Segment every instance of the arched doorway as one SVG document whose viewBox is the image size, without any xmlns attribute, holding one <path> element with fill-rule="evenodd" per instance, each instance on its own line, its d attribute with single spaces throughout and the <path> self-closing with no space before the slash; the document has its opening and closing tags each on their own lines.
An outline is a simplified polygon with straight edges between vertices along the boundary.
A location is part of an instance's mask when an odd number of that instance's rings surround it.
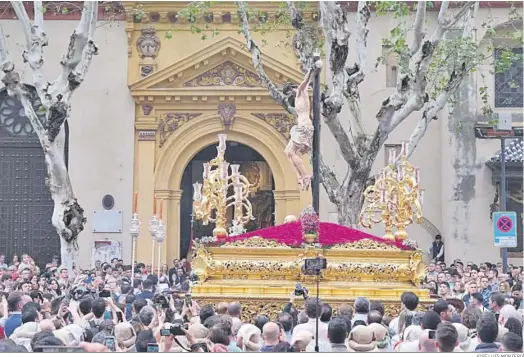
<svg viewBox="0 0 524 357">
<path fill-rule="evenodd" d="M 275 225 L 275 202 L 273 192 L 275 187 L 272 173 L 266 161 L 257 151 L 246 145 L 233 141 L 228 141 L 225 159 L 232 164 L 241 164 L 240 170 L 254 186 L 250 200 L 253 206 L 253 214 L 256 219 L 244 227 L 249 231 Z M 180 189 L 182 193 L 180 207 L 180 251 L 182 257 L 186 255 L 189 249 L 191 233 L 192 195 L 193 195 L 192 184 L 197 181 L 202 182 L 203 164 L 217 156 L 216 143 L 204 148 L 193 157 L 184 170 Z M 211 236 L 215 224 L 205 226 L 195 220 L 193 231 L 195 237 Z M 228 213 L 228 223 L 232 217 L 232 208 Z"/>
<path fill-rule="evenodd" d="M 3 89 L 0 93 L 0 253 L 5 254 L 8 263 L 13 255 L 28 254 L 33 257 L 36 263 L 41 266 L 51 261 L 52 257 L 60 253 L 60 241 L 55 229 L 52 225 L 51 221 L 54 205 L 46 181 L 47 170 L 45 164 L 43 151 L 37 136 L 22 107 L 21 103 L 8 95 Z M 41 104 L 33 87 L 26 86 L 30 94 L 33 105 L 37 114 Z M 67 162 L 68 152 L 68 129 L 66 124 L 64 128 L 66 136 L 65 155 Z"/>
</svg>

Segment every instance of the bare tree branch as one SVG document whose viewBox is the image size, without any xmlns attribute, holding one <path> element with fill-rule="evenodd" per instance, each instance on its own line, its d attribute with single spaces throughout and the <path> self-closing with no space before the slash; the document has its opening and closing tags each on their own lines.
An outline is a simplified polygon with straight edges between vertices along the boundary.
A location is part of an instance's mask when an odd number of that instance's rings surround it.
<svg viewBox="0 0 524 357">
<path fill-rule="evenodd" d="M 466 68 L 466 64 L 464 62 L 460 68 L 452 73 L 448 82 L 436 99 L 429 103 L 417 125 L 410 137 L 409 143 L 410 141 L 408 156 L 410 156 L 418 145 L 425 134 L 432 120 L 437 119 L 437 115 L 440 110 L 442 110 L 451 97 L 458 89 L 464 78 L 469 75 L 471 68 Z M 476 13 L 480 4 L 477 1 L 473 7 L 468 7 L 468 12 L 464 20 L 463 39 L 472 39 L 474 29 Z"/>
<path fill-rule="evenodd" d="M 32 40 L 31 29 L 31 22 L 27 13 L 25 9 L 23 1 L 11 1 L 11 5 L 17 16 L 22 25 L 27 49 L 29 49 L 31 45 Z"/>
<path fill-rule="evenodd" d="M 424 28 L 424 24 L 426 16 L 426 1 L 419 1 L 417 4 L 417 10 L 415 19 L 414 24 L 414 36 L 412 44 L 410 48 L 410 52 L 411 56 L 418 52 L 422 43 L 423 39 L 425 35 Z"/>
<path fill-rule="evenodd" d="M 335 138 L 340 149 L 343 157 L 350 167 L 357 167 L 359 159 L 352 144 L 352 138 L 350 138 L 342 126 L 338 117 L 343 105 L 343 95 L 345 88 L 345 65 L 349 50 L 348 44 L 350 35 L 346 14 L 339 4 L 332 2 L 321 1 L 320 5 L 322 17 L 322 24 L 330 45 L 330 55 L 329 62 L 332 75 L 333 85 L 331 89 L 331 93 L 323 100 L 322 113 L 325 122 L 328 127 Z"/>
<path fill-rule="evenodd" d="M 467 2 L 461 9 L 452 19 L 445 21 L 439 21 L 435 30 L 430 40 L 424 42 L 419 50 L 414 57 L 414 75 L 410 78 L 407 76 L 401 76 L 400 80 L 407 81 L 407 88 L 408 93 L 407 100 L 391 115 L 389 123 L 386 122 L 389 133 L 396 128 L 405 118 L 415 111 L 420 110 L 428 99 L 426 92 L 426 88 L 427 84 L 426 77 L 435 49 L 441 41 L 447 31 L 452 26 L 461 18 L 463 17 L 467 10 L 475 6 L 476 2 Z M 446 12 L 441 8 L 439 15 L 439 19 L 445 18 Z M 446 10 L 448 6 L 445 1 L 442 6 Z"/>
<path fill-rule="evenodd" d="M 93 37 L 96 30 L 97 21 L 98 7 L 96 6 L 91 6 L 88 13 L 89 17 L 88 39 L 87 43 L 82 52 L 82 55 L 80 61 L 73 71 L 68 75 L 69 90 L 64 93 L 64 97 L 67 99 L 68 96 L 71 96 L 74 91 L 83 81 L 87 72 L 93 56 L 98 54 L 98 50 L 94 42 Z"/>
<path fill-rule="evenodd" d="M 338 205 L 340 202 L 338 193 L 340 186 L 335 174 L 328 165 L 325 164 L 322 157 L 320 157 L 320 172 L 322 180 L 321 181 L 327 193 L 330 200 L 333 204 Z"/>
<path fill-rule="evenodd" d="M 22 25 L 26 41 L 25 49 L 22 56 L 25 62 L 29 64 L 33 73 L 33 79 L 34 85 L 44 107 L 48 108 L 50 104 L 46 94 L 48 85 L 44 77 L 42 68 L 44 63 L 43 56 L 43 47 L 47 46 L 48 42 L 47 36 L 43 31 L 43 15 L 42 2 L 35 2 L 35 23 L 32 25 L 23 2 L 19 1 L 12 1 L 11 4 L 16 14 Z"/>
<path fill-rule="evenodd" d="M 288 9 L 290 14 L 292 26 L 296 29 L 296 35 L 294 43 L 295 49 L 298 52 L 300 60 L 302 72 L 307 73 L 314 65 L 313 61 L 314 53 L 319 52 L 319 48 L 317 48 L 318 39 L 312 27 L 304 22 L 301 12 L 296 9 L 294 1 L 286 1 Z"/>
<path fill-rule="evenodd" d="M 82 59 L 82 54 L 88 41 L 89 32 L 91 27 L 90 24 L 92 17 L 92 11 L 93 7 L 98 7 L 98 1 L 85 1 L 80 21 L 71 36 L 67 52 L 62 58 L 61 63 L 62 67 L 62 71 L 58 78 L 52 83 L 52 97 L 55 98 L 59 95 L 63 96 L 68 90 L 69 83 L 68 78 L 71 73 L 76 67 Z"/>
<path fill-rule="evenodd" d="M 44 31 L 44 10 L 43 6 L 42 1 L 34 1 L 34 25 L 39 27 L 40 31 Z"/>
<path fill-rule="evenodd" d="M 354 129 L 357 136 L 356 144 L 359 143 L 358 137 L 367 135 L 363 123 L 360 105 L 360 96 L 358 86 L 365 78 L 367 39 L 368 33 L 369 31 L 367 27 L 371 14 L 366 1 L 359 1 L 356 16 L 356 31 L 357 53 L 357 62 L 351 67 L 345 69 L 348 77 L 344 94 L 348 102 L 349 108 L 352 114 L 353 121 L 350 120 L 350 130 Z"/>
<path fill-rule="evenodd" d="M 249 29 L 249 25 L 247 15 L 247 9 L 245 1 L 237 1 L 237 5 L 239 10 L 240 24 L 241 31 L 245 38 L 246 42 L 246 48 L 252 53 L 252 61 L 258 75 L 264 84 L 268 89 L 271 96 L 277 103 L 281 105 L 291 114 L 296 115 L 296 111 L 294 107 L 290 105 L 287 98 L 268 77 L 263 68 L 262 59 L 262 54 L 258 46 L 251 36 Z"/>
</svg>

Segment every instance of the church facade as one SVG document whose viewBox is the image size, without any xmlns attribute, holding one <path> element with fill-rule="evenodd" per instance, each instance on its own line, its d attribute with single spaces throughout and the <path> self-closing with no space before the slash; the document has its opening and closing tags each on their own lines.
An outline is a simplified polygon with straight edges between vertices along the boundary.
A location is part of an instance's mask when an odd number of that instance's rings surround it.
<svg viewBox="0 0 524 357">
<path fill-rule="evenodd" d="M 244 39 L 238 32 L 238 20 L 234 2 L 219 2 L 193 24 L 175 15 L 188 4 L 179 2 L 125 2 L 127 16 L 100 26 L 95 38 L 100 54 L 94 58 L 85 81 L 75 95 L 67 128 L 68 144 L 66 148 L 69 170 L 75 193 L 86 212 L 87 224 L 79 242 L 78 265 L 87 268 L 96 249 L 108 244 L 115 245 L 125 263 L 131 260 L 131 238 L 129 230 L 134 192 L 138 195 L 137 210 L 142 223 L 137 243 L 137 259 L 144 262 L 157 261 L 148 227 L 154 208 L 154 197 L 163 202 L 162 217 L 167 227 L 166 239 L 161 248 L 161 262 L 170 264 L 173 259 L 187 254 L 191 234 L 192 184 L 202 178 L 202 164 L 216 156 L 217 134 L 228 134 L 227 160 L 241 165 L 241 171 L 254 184 L 252 199 L 257 219 L 251 229 L 282 223 L 287 215 L 296 215 L 311 202 L 310 193 L 300 191 L 284 151 L 294 119 L 272 100 L 253 67 Z M 408 227 L 409 236 L 426 250 L 435 234 L 443 235 L 448 260 L 498 261 L 501 253 L 493 246 L 491 211 L 498 198 L 498 141 L 476 139 L 468 143 L 475 152 L 472 170 L 475 174 L 466 181 L 457 178 L 455 166 L 462 163 L 454 155 L 452 142 L 458 138 L 444 109 L 431 127 L 410 161 L 421 170 L 421 181 L 426 190 L 423 224 Z M 49 195 L 45 194 L 45 171 L 30 129 L 23 134 L 13 129 L 9 115 L 22 124 L 25 118 L 16 111 L 17 104 L 4 95 L 0 104 L 0 157 L 2 161 L 0 177 L 0 251 L 10 255 L 28 253 L 45 260 L 58 253 L 58 239 L 50 226 Z M 289 28 L 267 32 L 252 32 L 262 49 L 264 70 L 277 86 L 302 80 L 298 59 L 292 49 Z M 45 16 L 49 43 L 44 56 L 47 80 L 58 76 L 60 57 L 66 49 L 68 38 L 77 23 L 72 10 L 68 15 Z M 361 88 L 365 125 L 370 131 L 376 124 L 374 118 L 382 100 L 392 92 L 393 61 L 372 70 Z M 509 209 L 519 212 L 519 236 L 522 241 L 522 140 L 508 144 Z M 407 140 L 418 119 L 418 113 L 405 121 L 393 132 L 374 165 L 374 173 L 384 167 L 388 149 L 397 148 L 402 140 Z M 328 129 L 322 128 L 321 151 L 326 161 L 341 178 L 345 175 L 344 162 Z M 0 21 L 9 38 L 10 53 L 19 69 L 24 67 L 20 56 L 23 36 L 19 22 L 5 16 Z M 390 22 L 372 17 L 368 42 L 368 58 L 378 58 L 382 51 L 381 38 L 388 35 Z M 513 107 L 496 105 L 496 88 L 505 89 L 504 80 L 491 76 L 487 82 L 496 111 L 513 116 L 514 126 L 522 126 L 522 100 Z M 481 23 L 491 16 L 502 25 L 508 18 L 508 8 L 479 9 L 476 35 L 479 42 L 486 35 Z M 337 222 L 336 209 L 323 191 L 321 197 L 321 220 Z M 261 2 L 256 5 L 270 17 L 279 11 L 279 3 Z M 197 236 L 209 235 L 209 228 L 195 222 L 193 230 Z M 312 7 L 303 14 L 309 20 L 316 18 L 319 9 Z M 523 255 L 521 243 L 510 255 L 516 260 Z M 28 67 L 24 72 L 26 84 L 31 84 L 31 73 Z M 437 14 L 430 11 L 430 27 Z M 350 30 L 354 34 L 355 24 L 351 17 Z M 381 226 L 371 232 L 382 235 Z M 329 83 L 330 72 L 324 73 Z"/>
</svg>

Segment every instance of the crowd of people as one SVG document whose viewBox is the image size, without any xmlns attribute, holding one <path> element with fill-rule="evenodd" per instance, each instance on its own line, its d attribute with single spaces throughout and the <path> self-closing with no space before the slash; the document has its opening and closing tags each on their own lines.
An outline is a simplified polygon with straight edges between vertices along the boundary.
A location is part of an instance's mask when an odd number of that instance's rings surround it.
<svg viewBox="0 0 524 357">
<path fill-rule="evenodd" d="M 436 301 L 427 311 L 422 311 L 418 296 L 412 292 L 405 292 L 400 299 L 402 308 L 398 317 L 387 316 L 383 303 L 363 297 L 356 298 L 353 304 L 341 304 L 335 308 L 307 295 L 307 289 L 290 291 L 290 300 L 277 316 L 245 316 L 240 302 L 221 302 L 214 305 L 200 306 L 191 296 L 191 286 L 196 279 L 186 259 L 174 261 L 172 267 L 164 266 L 156 273 L 149 266 L 139 263 L 132 267 L 115 258 L 110 262 L 96 262 L 94 269 L 81 271 L 74 267 L 72 272 L 58 265 L 58 258 L 40 269 L 29 255 L 23 255 L 21 262 L 15 256 L 9 264 L 0 253 L 0 352 L 65 352 L 69 351 L 110 352 L 312 352 L 317 349 L 322 352 L 523 352 L 522 328 L 524 306 L 522 299 L 523 267 L 513 266 L 505 275 L 498 264 L 464 264 L 458 260 L 448 267 L 442 262 L 431 262 L 424 283 Z M 318 323 L 318 339 L 314 338 Z"/>
</svg>

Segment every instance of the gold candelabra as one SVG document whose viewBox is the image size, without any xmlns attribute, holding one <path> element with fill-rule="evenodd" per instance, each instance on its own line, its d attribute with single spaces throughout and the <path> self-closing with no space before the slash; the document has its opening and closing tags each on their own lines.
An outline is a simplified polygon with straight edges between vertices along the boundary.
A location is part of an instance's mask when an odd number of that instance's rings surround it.
<svg viewBox="0 0 524 357">
<path fill-rule="evenodd" d="M 216 237 L 227 237 L 226 222 L 227 209 L 234 206 L 234 216 L 233 220 L 234 224 L 242 226 L 254 219 L 252 212 L 252 205 L 248 199 L 250 192 L 251 184 L 245 176 L 241 175 L 239 171 L 240 165 L 234 164 L 232 165 L 224 160 L 226 149 L 227 134 L 218 134 L 219 142 L 217 149 L 217 156 L 209 162 L 203 164 L 203 184 L 197 182 L 193 184 L 194 192 L 193 196 L 196 219 L 201 220 L 205 226 L 210 222 L 215 223 L 216 226 L 212 233 Z M 234 190 L 234 194 L 228 196 L 228 192 L 232 186 Z"/>
<path fill-rule="evenodd" d="M 389 150 L 389 164 L 385 168 L 381 170 L 377 176 L 374 184 L 367 187 L 364 193 L 364 206 L 360 215 L 360 222 L 363 227 L 371 228 L 372 224 L 384 223 L 385 229 L 384 239 L 394 239 L 403 240 L 408 237 L 406 227 L 414 222 L 420 223 L 422 219 L 422 209 L 424 189 L 419 188 L 419 169 L 411 165 L 407 159 L 408 147 L 408 142 L 402 142 L 402 146 L 399 163 L 397 165 L 397 157 L 394 149 Z M 393 234 L 393 227 L 397 229 Z"/>
</svg>

